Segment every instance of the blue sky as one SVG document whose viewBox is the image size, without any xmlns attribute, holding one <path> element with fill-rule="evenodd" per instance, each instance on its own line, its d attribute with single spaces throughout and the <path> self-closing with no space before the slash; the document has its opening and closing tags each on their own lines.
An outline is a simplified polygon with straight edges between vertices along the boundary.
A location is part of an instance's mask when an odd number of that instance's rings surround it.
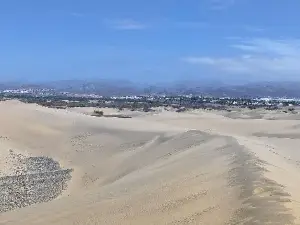
<svg viewBox="0 0 300 225">
<path fill-rule="evenodd" d="M 137 81 L 199 80 L 210 79 L 237 81 L 274 80 L 300 80 L 300 1 L 296 0 L 158 0 L 145 1 L 135 0 L 36 0 L 0 0 L 0 80 L 19 80 L 96 79 L 102 78 L 125 79 Z"/>
</svg>

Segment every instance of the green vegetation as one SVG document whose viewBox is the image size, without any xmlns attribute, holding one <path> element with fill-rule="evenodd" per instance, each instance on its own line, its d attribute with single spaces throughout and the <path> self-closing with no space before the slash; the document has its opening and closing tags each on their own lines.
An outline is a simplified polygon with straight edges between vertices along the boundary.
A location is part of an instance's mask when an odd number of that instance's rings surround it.
<svg viewBox="0 0 300 225">
<path fill-rule="evenodd" d="M 17 99 L 26 103 L 34 103 L 45 107 L 54 108 L 90 107 L 95 108 L 112 108 L 119 109 L 119 111 L 125 110 L 149 112 L 156 107 L 171 107 L 179 112 L 191 109 L 222 110 L 228 110 L 233 107 L 247 108 L 251 110 L 258 109 L 275 110 L 287 108 L 287 112 L 294 113 L 295 111 L 289 108 L 300 105 L 300 102 L 295 100 L 284 100 L 276 99 L 265 101 L 265 100 L 246 98 L 221 98 L 197 96 L 157 96 L 111 97 L 92 98 L 62 95 L 38 96 L 26 94 L 20 94 L 2 93 L 0 95 L 0 99 L 6 100 L 9 99 Z M 94 112 L 95 116 L 105 116 L 100 112 Z"/>
<path fill-rule="evenodd" d="M 94 110 L 94 114 L 92 115 L 96 116 L 101 117 L 104 115 L 103 111 L 99 110 Z"/>
</svg>

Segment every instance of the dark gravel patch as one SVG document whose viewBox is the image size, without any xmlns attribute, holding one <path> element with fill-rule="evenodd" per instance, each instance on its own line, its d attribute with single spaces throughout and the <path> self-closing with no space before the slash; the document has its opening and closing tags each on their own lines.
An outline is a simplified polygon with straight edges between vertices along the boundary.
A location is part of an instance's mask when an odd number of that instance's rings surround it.
<svg viewBox="0 0 300 225">
<path fill-rule="evenodd" d="M 20 158 L 18 168 L 22 168 L 16 171 L 16 175 L 0 177 L 0 213 L 28 206 L 33 204 L 51 201 L 59 196 L 67 188 L 67 184 L 71 177 L 72 169 L 62 169 L 59 164 L 59 163 L 48 157 L 31 157 L 27 158 Z"/>
</svg>

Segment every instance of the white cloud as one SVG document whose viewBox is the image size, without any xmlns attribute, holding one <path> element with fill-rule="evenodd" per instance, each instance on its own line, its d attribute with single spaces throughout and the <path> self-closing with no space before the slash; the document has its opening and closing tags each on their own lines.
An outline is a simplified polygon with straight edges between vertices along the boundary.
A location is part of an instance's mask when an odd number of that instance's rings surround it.
<svg viewBox="0 0 300 225">
<path fill-rule="evenodd" d="M 72 16 L 77 17 L 84 17 L 84 14 L 76 12 L 73 12 L 69 14 Z"/>
<path fill-rule="evenodd" d="M 186 57 L 188 58 L 184 58 L 183 61 L 184 61 L 191 64 L 201 64 L 214 65 L 216 61 L 214 59 L 207 57 Z"/>
<path fill-rule="evenodd" d="M 104 24 L 110 28 L 120 30 L 140 30 L 144 29 L 149 28 L 149 24 L 145 24 L 132 19 L 123 19 L 121 20 L 104 20 Z M 151 28 L 160 27 L 180 29 L 199 29 L 208 27 L 209 25 L 208 23 L 199 21 L 180 21 L 176 22 L 170 21 L 166 21 L 168 22 L 157 24 L 153 23 L 151 24 Z"/>
<path fill-rule="evenodd" d="M 244 51 L 251 51 L 254 53 L 259 53 L 273 55 L 286 56 L 299 55 L 300 45 L 300 40 L 296 39 L 283 39 L 279 40 L 265 39 L 254 39 L 250 40 L 241 40 L 240 43 L 231 46 Z"/>
<path fill-rule="evenodd" d="M 137 21 L 130 19 L 123 19 L 121 20 L 106 20 L 104 21 L 107 26 L 113 29 L 122 30 L 139 30 L 144 29 L 146 28 L 145 24 L 143 24 Z"/>
<path fill-rule="evenodd" d="M 182 59 L 186 62 L 193 64 L 200 64 L 214 67 L 221 68 L 226 71 L 231 72 L 246 72 L 250 69 L 247 66 L 240 62 L 243 60 L 247 60 L 247 58 L 245 57 L 241 57 L 240 59 L 226 58 L 222 58 L 202 57 L 189 57 Z"/>
<path fill-rule="evenodd" d="M 190 29 L 192 29 L 205 28 L 209 26 L 209 24 L 205 22 L 195 21 L 182 21 L 180 22 L 175 22 L 174 25 L 175 28 Z"/>
<path fill-rule="evenodd" d="M 210 0 L 211 4 L 211 9 L 214 10 L 223 10 L 236 3 L 236 0 Z"/>
<path fill-rule="evenodd" d="M 212 68 L 230 73 L 243 74 L 252 74 L 261 75 L 265 74 L 280 75 L 300 75 L 300 40 L 296 39 L 283 39 L 279 40 L 265 39 L 254 39 L 250 40 L 241 40 L 237 43 L 231 45 L 229 46 L 241 52 L 235 57 L 210 57 L 206 56 L 196 57 L 187 57 L 183 59 L 186 62 L 191 64 L 204 65 Z"/>
<path fill-rule="evenodd" d="M 245 26 L 244 29 L 246 31 L 254 33 L 260 33 L 265 31 L 266 29 L 260 27 L 250 26 Z"/>
</svg>

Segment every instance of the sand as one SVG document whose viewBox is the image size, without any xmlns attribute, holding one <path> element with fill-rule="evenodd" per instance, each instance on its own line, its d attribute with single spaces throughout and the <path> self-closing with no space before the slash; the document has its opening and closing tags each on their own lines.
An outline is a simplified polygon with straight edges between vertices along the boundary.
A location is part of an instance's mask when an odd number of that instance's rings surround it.
<svg viewBox="0 0 300 225">
<path fill-rule="evenodd" d="M 267 119 L 268 112 L 264 112 L 264 117 L 244 118 L 236 113 L 229 116 L 224 112 L 192 111 L 181 113 L 161 110 L 155 113 L 138 115 L 130 119 L 108 118 L 100 118 L 89 116 L 88 109 L 63 110 L 46 108 L 32 104 L 24 104 L 17 101 L 0 102 L 0 224 L 60 224 L 65 225 L 124 224 L 201 224 L 209 225 L 228 224 L 300 224 L 300 193 L 298 189 L 300 182 L 300 153 L 297 148 L 300 143 L 300 123 L 295 115 L 276 116 L 271 120 Z"/>
</svg>

